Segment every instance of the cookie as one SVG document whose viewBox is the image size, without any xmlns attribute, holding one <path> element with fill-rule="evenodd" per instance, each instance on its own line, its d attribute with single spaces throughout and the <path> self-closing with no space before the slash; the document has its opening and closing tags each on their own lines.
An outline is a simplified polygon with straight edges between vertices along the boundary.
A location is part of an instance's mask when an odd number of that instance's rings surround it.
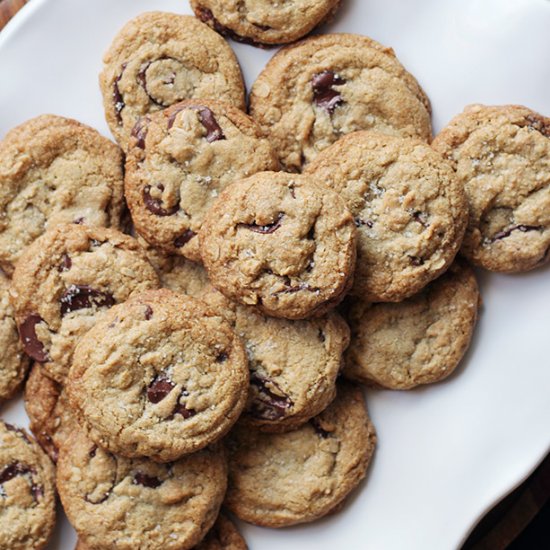
<svg viewBox="0 0 550 550">
<path fill-rule="evenodd" d="M 277 151 L 284 170 L 297 172 L 314 159 L 318 153 L 346 134 L 360 130 L 370 130 L 405 137 L 416 137 L 426 141 L 431 140 L 430 104 L 422 89 L 412 75 L 407 72 L 395 56 L 393 51 L 366 37 L 352 34 L 329 34 L 310 38 L 281 50 L 272 58 L 253 85 L 250 96 L 250 114 L 259 124 Z"/>
<path fill-rule="evenodd" d="M 315 520 L 335 510 L 364 477 L 375 446 L 376 440 L 374 429 L 369 419 L 361 390 L 343 383 L 338 389 L 338 397 L 325 411 L 297 430 L 281 434 L 268 434 L 253 430 L 245 425 L 240 425 L 232 432 L 228 443 L 229 455 L 229 484 L 225 503 L 229 510 L 242 519 L 253 524 L 271 527 L 282 527 Z"/>
<path fill-rule="evenodd" d="M 26 353 L 36 361 L 43 364 L 48 376 L 61 383 L 65 378 L 71 363 L 74 348 L 80 337 L 88 331 L 102 313 L 115 304 L 123 302 L 133 293 L 159 287 L 158 277 L 134 239 L 115 230 L 72 224 L 57 226 L 35 241 L 23 254 L 15 272 L 10 292 L 21 339 Z"/>
<path fill-rule="evenodd" d="M 213 98 L 230 103 L 239 108 L 245 109 L 245 90 L 238 62 L 230 47 L 222 37 L 194 17 L 162 12 L 148 12 L 140 15 L 129 22 L 120 30 L 104 57 L 104 66 L 100 76 L 100 85 L 103 96 L 106 119 L 113 135 L 120 145 L 126 150 L 131 132 L 139 117 L 165 108 L 184 99 L 200 98 L 204 99 Z"/>
<path fill-rule="evenodd" d="M 19 341 L 16 323 L 15 322 L 13 309 L 9 300 L 9 294 L 10 282 L 0 270 L 0 348 L 1 352 L 0 359 L 0 402 L 12 398 L 19 389 L 22 383 L 30 365 L 30 360 L 25 354 Z"/>
<path fill-rule="evenodd" d="M 351 344 L 346 354 L 345 376 L 358 382 L 393 389 L 410 389 L 419 385 L 440 381 L 452 373 L 468 349 L 476 323 L 480 299 L 478 286 L 472 269 L 465 262 L 455 262 L 443 276 L 431 283 L 420 293 L 399 303 L 386 303 L 370 304 L 358 299 L 353 300 L 347 316 L 352 332 Z"/>
<path fill-rule="evenodd" d="M 46 375 L 43 367 L 36 362 L 31 371 L 25 386 L 24 400 L 25 408 L 30 421 L 30 429 L 40 445 L 53 461 L 57 461 L 59 448 L 75 429 L 78 423 L 70 407 L 66 393 L 63 387 Z"/>
<path fill-rule="evenodd" d="M 340 4 L 340 0 L 294 0 L 282 2 L 267 2 L 263 0 L 248 0 L 244 2 L 236 0 L 191 0 L 190 5 L 199 19 L 221 34 L 238 41 L 258 46 L 283 44 L 292 42 L 306 35 L 316 27 L 333 16 Z"/>
<path fill-rule="evenodd" d="M 165 288 L 190 296 L 199 297 L 209 285 L 208 277 L 206 271 L 202 265 L 185 259 L 180 256 L 175 257 L 171 266 L 160 273 L 161 285 Z"/>
<path fill-rule="evenodd" d="M 11 276 L 15 264 L 25 248 L 31 244 L 48 228 L 60 223 L 72 223 L 119 228 L 124 203 L 123 190 L 123 159 L 120 149 L 93 129 L 74 120 L 52 115 L 43 115 L 26 122 L 10 131 L 0 143 L 0 259 L 0 267 Z"/>
<path fill-rule="evenodd" d="M 0 508 L 2 520 L 0 524 L 0 548 L 14 550 L 40 550 L 46 547 L 55 523 L 55 497 L 54 468 L 49 458 L 31 438 L 24 431 L 0 420 Z"/>
<path fill-rule="evenodd" d="M 220 199 L 208 213 L 200 234 L 201 254 L 211 283 L 228 297 L 245 305 L 254 305 L 266 315 L 291 319 L 300 319 L 323 314 L 340 301 L 351 285 L 356 253 L 356 232 L 352 216 L 336 193 L 318 186 L 314 178 L 279 172 L 263 172 L 232 184 L 220 195 Z"/>
<path fill-rule="evenodd" d="M 451 162 L 459 180 L 465 189 L 469 205 L 469 221 L 461 252 L 473 263 L 491 271 L 506 272 L 528 271 L 548 261 L 550 246 L 550 119 L 521 106 L 514 105 L 496 106 L 471 105 L 451 121 L 434 140 L 433 147 Z"/>
<path fill-rule="evenodd" d="M 199 246 L 197 236 L 209 208 L 215 203 L 220 192 L 233 181 L 266 170 L 277 170 L 279 166 L 277 158 L 268 141 L 262 137 L 259 127 L 245 114 L 236 107 L 215 101 L 188 100 L 142 119 L 131 139 L 126 163 L 125 194 L 136 230 L 149 242 L 169 254 L 178 254 L 195 261 L 200 261 Z"/>
<path fill-rule="evenodd" d="M 344 137 L 319 155 L 306 171 L 309 176 L 338 192 L 351 212 L 358 230 L 358 258 L 354 284 L 351 293 L 365 301 L 379 302 L 386 301 L 397 302 L 415 294 L 450 265 L 460 247 L 467 221 L 467 203 L 463 189 L 448 163 L 427 144 L 415 139 L 401 138 L 368 132 L 358 132 Z"/>
<path fill-rule="evenodd" d="M 125 303 L 111 309 L 79 342 L 66 386 L 71 404 L 83 416 L 92 437 L 97 443 L 113 452 L 129 457 L 146 456 L 161 462 L 168 462 L 198 450 L 222 437 L 236 421 L 245 405 L 249 378 L 244 346 L 225 320 L 197 300 L 164 289 L 137 295 Z"/>
<path fill-rule="evenodd" d="M 215 522 L 225 492 L 227 481 L 227 467 L 224 453 L 218 449 L 206 449 L 169 464 L 159 464 L 147 459 L 129 459 L 114 455 L 97 446 L 81 431 L 77 431 L 61 446 L 57 469 L 57 486 L 65 512 L 85 545 L 92 549 L 154 550 L 158 549 L 175 550 L 192 547 L 202 539 Z"/>
</svg>

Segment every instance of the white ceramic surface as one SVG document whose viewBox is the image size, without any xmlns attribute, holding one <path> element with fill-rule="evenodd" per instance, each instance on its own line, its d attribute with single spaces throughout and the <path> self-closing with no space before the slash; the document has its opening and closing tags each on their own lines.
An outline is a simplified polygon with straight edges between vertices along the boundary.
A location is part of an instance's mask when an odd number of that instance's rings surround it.
<svg viewBox="0 0 550 550">
<path fill-rule="evenodd" d="M 547 347 L 550 324 L 550 267 L 523 276 L 480 275 L 484 304 L 473 346 L 457 372 L 445 383 L 405 393 L 385 391 L 368 391 L 368 404 L 379 435 L 379 446 L 367 479 L 342 513 L 312 525 L 278 531 L 242 526 L 251 550 L 332 550 L 339 547 L 348 550 L 441 550 L 457 548 L 481 514 L 525 477 L 548 452 L 550 444 L 550 369 Z M 432 100 L 436 131 L 468 103 L 522 103 L 550 116 L 550 0 L 345 0 L 340 14 L 327 30 L 364 33 L 394 48 L 401 61 L 418 78 Z M 0 34 L 0 139 L 11 126 L 47 111 L 76 118 L 109 135 L 103 116 L 97 80 L 102 54 L 123 22 L 144 11 L 156 9 L 182 13 L 190 11 L 186 0 L 32 0 Z M 248 86 L 274 52 L 234 43 Z M 62 523 L 50 548 L 72 550 L 75 538 L 67 522 Z M 3 406 L 1 416 L 20 425 L 27 422 L 20 400 Z"/>
</svg>

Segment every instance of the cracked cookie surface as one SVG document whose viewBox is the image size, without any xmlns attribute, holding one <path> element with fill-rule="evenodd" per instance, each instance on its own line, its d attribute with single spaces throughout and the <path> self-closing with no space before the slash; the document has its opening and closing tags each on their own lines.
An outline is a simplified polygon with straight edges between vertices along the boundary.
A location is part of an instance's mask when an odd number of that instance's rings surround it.
<svg viewBox="0 0 550 550">
<path fill-rule="evenodd" d="M 106 118 L 112 133 L 123 149 L 127 149 L 129 137 L 139 117 L 165 108 L 184 99 L 197 98 L 213 98 L 228 102 L 244 110 L 244 86 L 238 62 L 231 48 L 222 37 L 194 17 L 163 12 L 148 12 L 140 15 L 126 24 L 119 32 L 104 57 L 104 67 L 100 77 L 100 85 L 103 96 Z"/>
<path fill-rule="evenodd" d="M 81 431 L 77 431 L 61 446 L 57 472 L 57 487 L 66 513 L 86 547 L 94 549 L 116 548 L 122 550 L 132 550 L 139 548 L 145 550 L 191 548 L 203 538 L 215 522 L 227 484 L 227 466 L 223 452 L 216 448 L 206 449 L 169 464 L 159 464 L 147 459 L 129 459 L 114 455 L 98 446 Z"/>
<path fill-rule="evenodd" d="M 154 269 L 146 259 L 136 240 L 115 230 L 65 223 L 54 228 L 38 239 L 24 253 L 16 268 L 10 292 L 21 339 L 26 353 L 44 366 L 49 376 L 62 384 L 69 369 L 76 343 L 93 325 L 101 314 L 115 304 L 123 302 L 133 293 L 159 287 L 159 281 Z"/>
<path fill-rule="evenodd" d="M 240 110 L 230 105 L 201 99 L 181 102 L 141 120 L 131 138 L 126 164 L 125 193 L 136 229 L 144 239 L 168 253 L 182 255 L 195 261 L 201 261 L 197 236 L 207 212 L 223 189 L 233 181 L 261 171 L 279 169 L 278 160 L 268 141 L 262 137 L 260 129 L 254 121 Z"/>
<path fill-rule="evenodd" d="M 292 319 L 300 319 L 322 314 L 339 303 L 349 288 L 355 267 L 356 245 L 356 231 L 353 219 L 340 197 L 333 191 L 318 186 L 313 178 L 280 172 L 263 172 L 232 184 L 220 195 L 220 199 L 209 212 L 200 234 L 201 255 L 212 284 L 228 297 L 246 305 L 253 305 L 267 315 Z"/>
<path fill-rule="evenodd" d="M 201 302 L 165 289 L 140 294 L 112 309 L 79 341 L 66 385 L 71 405 L 80 412 L 90 430 L 90 436 L 100 445 L 124 456 L 146 456 L 161 462 L 167 462 L 196 451 L 221 438 L 233 425 L 245 405 L 249 378 L 245 351 L 241 341 L 223 318 L 210 310 Z"/>
<path fill-rule="evenodd" d="M 347 317 L 352 333 L 352 340 L 346 354 L 346 366 L 343 372 L 346 377 L 359 382 L 394 389 L 409 389 L 419 385 L 436 382 L 443 379 L 452 373 L 468 349 L 476 322 L 480 300 L 478 286 L 472 269 L 464 262 L 458 261 L 451 266 L 448 271 L 416 295 L 399 303 L 386 303 L 370 304 L 356 298 L 351 304 Z"/>
<path fill-rule="evenodd" d="M 400 138 L 369 132 L 357 132 L 343 138 L 320 154 L 305 172 L 313 179 L 338 192 L 353 215 L 358 234 L 357 268 L 351 293 L 366 301 L 400 301 L 414 294 L 444 271 L 452 262 L 460 246 L 467 221 L 467 204 L 465 194 L 450 165 L 427 144 L 415 139 Z"/>
<path fill-rule="evenodd" d="M 274 45 L 292 42 L 304 36 L 316 27 L 332 16 L 340 4 L 340 0 L 287 0 L 283 2 L 271 0 L 191 0 L 191 6 L 198 18 L 221 34 L 239 41 L 255 45 Z"/>
<path fill-rule="evenodd" d="M 338 508 L 344 499 L 360 482 L 364 477 L 376 443 L 375 432 L 367 413 L 362 392 L 357 388 L 347 384 L 339 384 L 337 397 L 325 411 L 297 430 L 280 434 L 267 434 L 252 429 L 245 425 L 239 425 L 231 434 L 228 442 L 229 458 L 229 484 L 225 504 L 238 517 L 253 524 L 271 527 L 281 527 L 315 520 Z"/>
<path fill-rule="evenodd" d="M 469 221 L 461 251 L 463 255 L 475 264 L 493 271 L 508 272 L 526 271 L 535 268 L 548 260 L 550 247 L 550 119 L 522 106 L 513 105 L 497 106 L 471 105 L 453 119 L 434 140 L 433 147 L 451 162 L 459 180 L 465 189 L 469 205 Z"/>
<path fill-rule="evenodd" d="M 346 134 L 361 130 L 370 130 L 405 137 L 416 137 L 426 141 L 431 139 L 430 107 L 428 99 L 413 76 L 404 69 L 391 50 L 364 36 L 345 34 L 330 34 L 309 38 L 295 45 L 284 48 L 273 57 L 254 83 L 250 96 L 250 114 L 258 122 L 276 150 L 285 170 L 296 172 L 313 160 L 318 153 Z"/>
<path fill-rule="evenodd" d="M 11 275 L 16 262 L 24 250 L 49 228 L 60 223 L 79 223 L 106 227 L 119 228 L 124 203 L 123 190 L 123 162 L 122 153 L 118 147 L 95 130 L 74 120 L 52 115 L 43 115 L 26 122 L 10 131 L 0 143 L 0 249 L 0 267 Z"/>
<path fill-rule="evenodd" d="M 55 521 L 55 497 L 54 468 L 49 458 L 35 442 L 22 430 L 0 420 L 0 547 L 12 550 L 41 550 L 45 547 L 52 533 Z"/>
</svg>

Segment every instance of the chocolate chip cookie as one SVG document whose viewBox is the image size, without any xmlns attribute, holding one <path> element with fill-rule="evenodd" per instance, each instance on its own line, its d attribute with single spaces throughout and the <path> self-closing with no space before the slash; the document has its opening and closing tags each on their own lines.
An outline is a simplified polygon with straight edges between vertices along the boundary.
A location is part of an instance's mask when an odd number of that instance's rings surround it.
<svg viewBox="0 0 550 550">
<path fill-rule="evenodd" d="M 221 34 L 235 40 L 253 45 L 274 45 L 292 42 L 306 35 L 317 26 L 324 22 L 332 16 L 340 4 L 340 0 L 288 0 L 280 2 L 257 0 L 191 0 L 190 4 L 198 18 Z"/>
<path fill-rule="evenodd" d="M 345 376 L 359 382 L 394 389 L 407 389 L 441 380 L 451 374 L 459 363 L 468 348 L 475 327 L 480 300 L 478 286 L 472 269 L 461 261 L 454 263 L 444 275 L 430 284 L 418 294 L 399 303 L 387 303 L 369 304 L 357 298 L 353 301 L 347 316 L 352 330 L 352 340 L 346 355 Z"/>
<path fill-rule="evenodd" d="M 250 96 L 250 111 L 274 146 L 285 170 L 297 172 L 314 159 L 318 153 L 344 135 L 359 130 L 370 130 L 405 137 L 416 137 L 426 141 L 431 140 L 430 104 L 426 96 L 413 76 L 404 69 L 391 50 L 364 36 L 345 34 L 328 34 L 307 39 L 295 45 L 284 48 L 274 56 L 253 85 Z"/>
<path fill-rule="evenodd" d="M 46 375 L 43 367 L 39 364 L 35 363 L 26 382 L 24 397 L 25 409 L 30 421 L 30 428 L 40 446 L 45 450 L 53 461 L 57 461 L 59 447 L 70 435 L 78 423 L 69 405 L 67 396 L 63 387 Z"/>
<path fill-rule="evenodd" d="M 0 420 L 0 514 L 2 519 L 0 523 L 0 547 L 4 549 L 17 550 L 41 550 L 46 546 L 55 525 L 55 497 L 54 468 L 49 458 L 33 440 L 24 431 Z"/>
<path fill-rule="evenodd" d="M 227 467 L 223 452 L 213 447 L 168 464 L 159 464 L 147 459 L 129 459 L 114 455 L 98 446 L 81 431 L 76 431 L 61 447 L 57 470 L 57 487 L 67 516 L 86 546 L 95 549 L 116 548 L 122 550 L 155 550 L 159 549 L 176 550 L 192 547 L 202 539 L 215 522 L 226 489 Z"/>
<path fill-rule="evenodd" d="M 323 314 L 340 301 L 350 286 L 355 263 L 356 249 L 356 232 L 353 220 L 342 199 L 333 191 L 318 186 L 314 178 L 279 172 L 263 172 L 232 184 L 220 195 L 220 199 L 208 213 L 200 234 L 202 258 L 212 284 L 228 297 L 246 305 L 254 305 L 266 315 L 291 319 L 300 319 Z"/>
<path fill-rule="evenodd" d="M 364 477 L 375 446 L 376 436 L 368 416 L 361 391 L 353 386 L 343 384 L 338 387 L 338 397 L 325 411 L 297 430 L 281 434 L 268 434 L 253 430 L 245 425 L 240 425 L 232 432 L 228 443 L 229 453 L 229 484 L 226 499 L 226 506 L 240 518 L 253 524 L 271 527 L 281 527 L 315 520 L 335 510 Z"/>
<path fill-rule="evenodd" d="M 467 203 L 464 191 L 448 163 L 428 145 L 416 139 L 395 137 L 369 132 L 357 132 L 344 137 L 320 154 L 307 170 L 309 176 L 338 192 L 352 213 L 358 232 L 358 258 L 354 284 L 351 293 L 365 301 L 400 301 L 414 294 L 444 271 L 452 262 L 460 246 L 467 222 Z"/>
<path fill-rule="evenodd" d="M 113 135 L 126 151 L 131 132 L 139 117 L 165 108 L 184 99 L 197 98 L 213 98 L 228 102 L 244 110 L 244 86 L 238 62 L 232 50 L 222 37 L 194 17 L 162 12 L 148 12 L 138 16 L 126 24 L 119 32 L 104 57 L 104 67 L 100 77 L 100 81 L 107 121 Z"/>
<path fill-rule="evenodd" d="M 0 348 L 1 352 L 0 357 L 0 402 L 12 398 L 21 385 L 30 365 L 30 360 L 25 354 L 19 340 L 13 309 L 9 300 L 9 294 L 10 282 L 0 270 Z"/>
<path fill-rule="evenodd" d="M 26 122 L 10 131 L 0 143 L 0 258 L 0 267 L 12 275 L 15 263 L 25 249 L 48 228 L 60 223 L 73 223 L 118 228 L 124 203 L 123 190 L 123 159 L 120 149 L 93 129 L 74 120 L 52 115 L 43 115 Z"/>
<path fill-rule="evenodd" d="M 326 408 L 336 395 L 336 379 L 340 370 L 343 352 L 349 344 L 349 327 L 336 311 L 319 318 L 297 321 L 267 317 L 250 307 L 233 303 L 211 287 L 200 295 L 201 299 L 226 318 L 243 341 L 248 355 L 250 374 L 250 387 L 244 419 L 251 424 L 265 431 L 286 431 L 297 428 Z"/>
<path fill-rule="evenodd" d="M 197 236 L 207 211 L 215 202 L 220 192 L 235 179 L 243 178 L 260 171 L 279 169 L 278 160 L 268 141 L 262 137 L 260 129 L 252 119 L 235 107 L 215 101 L 187 100 L 140 120 L 130 141 L 126 165 L 125 193 L 136 230 L 150 243 L 170 254 L 178 254 L 200 262 L 199 246 Z"/>
<path fill-rule="evenodd" d="M 133 293 L 159 287 L 159 282 L 156 273 L 143 254 L 136 240 L 115 230 L 65 223 L 50 230 L 31 245 L 23 254 L 17 266 L 12 283 L 11 297 L 22 343 L 26 353 L 36 361 L 42 363 L 48 375 L 58 382 L 63 382 L 69 368 L 75 346 L 80 337 L 88 331 L 102 313 L 115 304 L 123 302 Z"/>
<path fill-rule="evenodd" d="M 139 294 L 107 312 L 78 343 L 66 387 L 72 406 L 80 411 L 95 442 L 115 453 L 130 457 L 145 456 L 163 462 L 171 461 L 202 448 L 225 435 L 237 419 L 245 405 L 249 380 L 246 356 L 243 345 L 227 322 L 199 301 L 166 289 Z"/>
<path fill-rule="evenodd" d="M 498 106 L 471 105 L 451 121 L 434 140 L 433 147 L 450 161 L 460 182 L 465 188 L 469 206 L 469 221 L 461 253 L 475 264 L 493 271 L 506 272 L 526 271 L 535 268 L 548 260 L 550 247 L 550 119 L 521 106 L 512 105 Z"/>
</svg>

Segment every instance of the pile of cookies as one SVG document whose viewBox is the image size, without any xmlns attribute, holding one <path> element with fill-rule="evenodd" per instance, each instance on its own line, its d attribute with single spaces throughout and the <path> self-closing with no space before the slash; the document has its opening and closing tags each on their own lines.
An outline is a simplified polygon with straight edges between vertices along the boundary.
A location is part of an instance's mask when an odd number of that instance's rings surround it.
<svg viewBox="0 0 550 550">
<path fill-rule="evenodd" d="M 550 120 L 521 106 L 469 106 L 432 141 L 429 99 L 389 48 L 361 35 L 329 34 L 311 37 L 277 51 L 251 88 L 246 115 L 245 91 L 237 59 L 221 34 L 256 45 L 286 44 L 303 36 L 335 13 L 339 0 L 292 2 L 238 9 L 235 1 L 191 0 L 197 18 L 158 12 L 144 14 L 124 25 L 105 56 L 100 81 L 107 120 L 118 146 L 77 121 L 45 114 L 10 131 L 0 145 L 0 322 L 0 399 L 12 398 L 22 385 L 34 440 L 23 430 L 0 421 L 0 547 L 43 549 L 54 527 L 56 492 L 83 549 L 246 549 L 246 543 L 220 507 L 253 524 L 277 528 L 312 521 L 339 509 L 365 476 L 377 440 L 358 383 L 401 390 L 442 380 L 456 368 L 470 344 L 481 299 L 471 263 L 496 272 L 529 270 L 547 261 L 550 247 Z"/>
</svg>

